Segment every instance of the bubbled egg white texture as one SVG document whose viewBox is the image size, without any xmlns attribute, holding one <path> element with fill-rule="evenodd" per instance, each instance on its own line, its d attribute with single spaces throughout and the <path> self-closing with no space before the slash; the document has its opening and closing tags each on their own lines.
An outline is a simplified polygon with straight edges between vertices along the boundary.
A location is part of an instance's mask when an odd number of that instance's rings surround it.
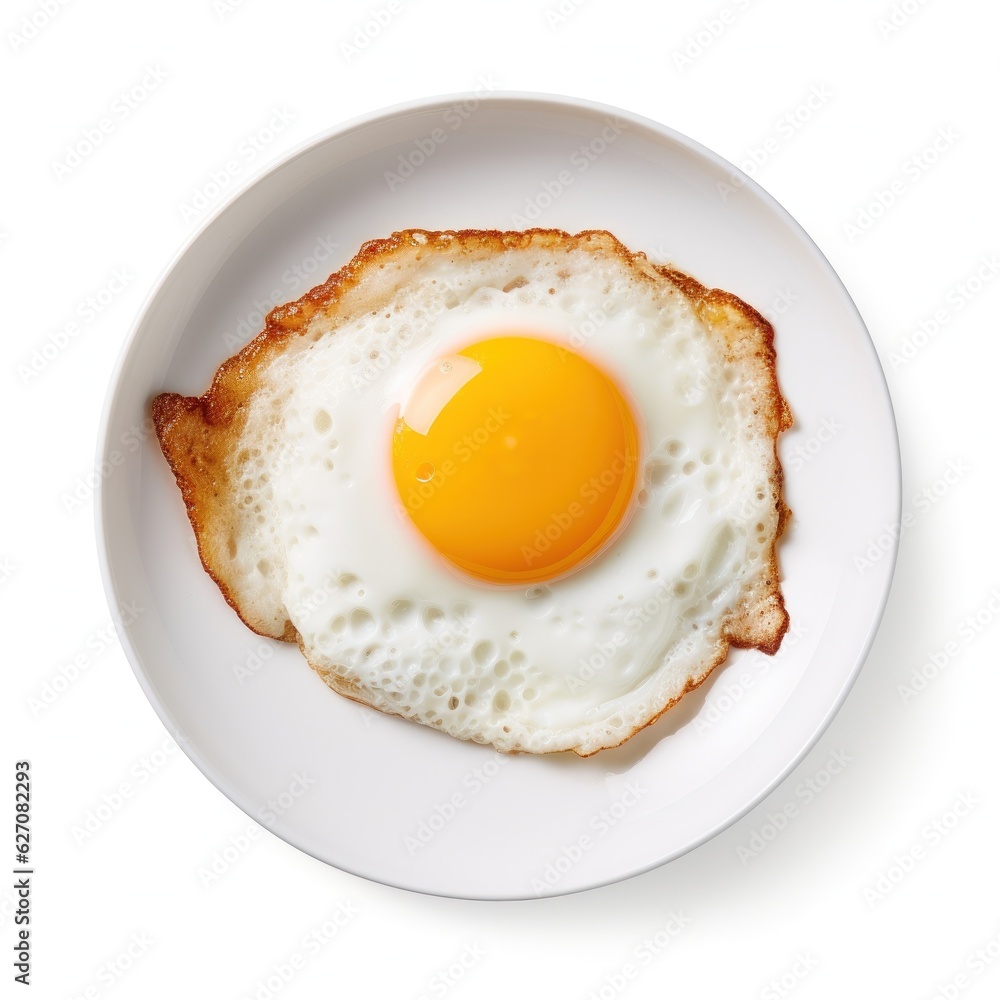
<svg viewBox="0 0 1000 1000">
<path fill-rule="evenodd" d="M 771 441 L 752 439 L 740 410 L 740 373 L 721 364 L 707 332 L 684 298 L 666 282 L 639 281 L 619 262 L 576 250 L 547 258 L 524 250 L 474 262 L 427 258 L 416 281 L 400 284 L 389 308 L 347 320 L 331 336 L 307 337 L 271 362 L 249 414 L 242 440 L 266 443 L 244 482 L 256 516 L 249 552 L 244 542 L 240 556 L 269 599 L 285 607 L 309 662 L 339 690 L 362 692 L 364 701 L 447 732 L 506 750 L 590 752 L 619 743 L 656 714 L 721 657 L 723 617 L 738 603 L 743 586 L 770 558 L 762 528 L 771 494 L 766 482 Z M 466 577 L 431 550 L 407 519 L 392 477 L 389 446 L 394 420 L 419 374 L 433 359 L 500 332 L 562 341 L 610 374 L 631 402 L 641 430 L 640 471 L 631 513 L 619 535 L 593 561 L 564 577 L 529 586 L 491 586 Z M 600 481 L 581 485 L 581 504 L 602 487 Z M 555 516 L 538 537 L 559 529 Z"/>
</svg>

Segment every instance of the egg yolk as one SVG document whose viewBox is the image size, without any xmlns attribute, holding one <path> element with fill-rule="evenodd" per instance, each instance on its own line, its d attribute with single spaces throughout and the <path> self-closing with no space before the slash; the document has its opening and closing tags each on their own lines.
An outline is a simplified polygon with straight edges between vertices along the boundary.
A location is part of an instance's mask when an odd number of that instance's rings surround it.
<svg viewBox="0 0 1000 1000">
<path fill-rule="evenodd" d="M 596 555 L 612 538 L 630 510 L 637 474 L 639 444 L 636 420 L 625 397 L 609 376 L 575 351 L 536 337 L 512 335 L 487 338 L 430 364 L 419 377 L 396 420 L 392 440 L 392 471 L 405 510 L 421 533 L 442 556 L 473 577 L 495 584 L 535 583 L 563 575 Z"/>
</svg>

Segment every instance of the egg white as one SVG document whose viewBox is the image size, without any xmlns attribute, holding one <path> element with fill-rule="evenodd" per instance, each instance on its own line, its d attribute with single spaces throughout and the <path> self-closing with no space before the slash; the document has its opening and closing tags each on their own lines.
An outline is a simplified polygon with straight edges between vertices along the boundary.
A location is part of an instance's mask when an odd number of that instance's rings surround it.
<svg viewBox="0 0 1000 1000">
<path fill-rule="evenodd" d="M 620 264 L 578 251 L 549 258 L 513 253 L 468 266 L 446 259 L 427 261 L 419 281 L 400 285 L 385 311 L 346 319 L 335 333 L 306 338 L 271 362 L 242 434 L 260 456 L 244 483 L 261 525 L 239 557 L 288 612 L 310 664 L 377 707 L 503 750 L 588 752 L 615 745 L 654 716 L 719 659 L 724 617 L 737 605 L 745 584 L 767 559 L 759 524 L 765 517 L 769 443 L 747 434 L 740 373 L 724 364 L 686 299 L 667 283 L 639 282 Z M 469 579 L 434 553 L 407 519 L 391 475 L 390 437 L 395 417 L 421 370 L 433 359 L 500 332 L 542 336 L 578 350 L 613 377 L 633 404 L 644 437 L 637 497 L 629 522 L 610 547 L 582 569 L 544 585 L 498 588 Z"/>
</svg>

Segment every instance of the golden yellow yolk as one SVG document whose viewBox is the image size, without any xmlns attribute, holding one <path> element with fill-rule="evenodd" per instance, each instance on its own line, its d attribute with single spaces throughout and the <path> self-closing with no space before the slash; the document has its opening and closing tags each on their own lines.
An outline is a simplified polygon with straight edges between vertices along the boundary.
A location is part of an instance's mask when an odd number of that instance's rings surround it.
<svg viewBox="0 0 1000 1000">
<path fill-rule="evenodd" d="M 432 363 L 420 376 L 395 423 L 392 444 L 393 475 L 405 510 L 421 533 L 441 555 L 473 577 L 497 584 L 534 583 L 565 574 L 598 553 L 615 533 L 631 505 L 638 465 L 638 431 L 631 408 L 614 382 L 592 363 L 568 348 L 532 337 L 511 335 L 486 339 Z"/>
</svg>

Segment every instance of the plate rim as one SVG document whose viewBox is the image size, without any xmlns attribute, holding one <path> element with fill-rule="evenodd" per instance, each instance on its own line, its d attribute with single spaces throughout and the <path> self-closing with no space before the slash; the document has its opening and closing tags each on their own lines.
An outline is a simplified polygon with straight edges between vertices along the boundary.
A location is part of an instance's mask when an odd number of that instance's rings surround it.
<svg viewBox="0 0 1000 1000">
<path fill-rule="evenodd" d="M 861 311 L 829 259 L 805 228 L 756 180 L 719 154 L 678 130 L 630 110 L 584 98 L 543 92 L 498 90 L 483 95 L 470 91 L 424 97 L 381 107 L 315 133 L 265 164 L 197 225 L 161 270 L 139 308 L 113 366 L 101 411 L 95 460 L 99 469 L 112 448 L 111 423 L 123 384 L 123 374 L 133 354 L 148 317 L 168 281 L 200 238 L 238 201 L 271 176 L 318 147 L 404 115 L 440 111 L 468 101 L 533 111 L 548 109 L 591 116 L 612 115 L 648 130 L 662 143 L 670 143 L 731 174 L 811 250 L 859 329 L 876 369 L 887 413 L 894 463 L 894 524 L 902 517 L 902 463 L 898 427 L 884 367 Z M 297 841 L 288 831 L 277 832 L 250 811 L 226 778 L 205 762 L 155 693 L 120 607 L 110 555 L 109 484 L 101 476 L 95 490 L 94 517 L 98 559 L 102 582 L 112 621 L 133 674 L 167 732 L 210 783 L 248 817 L 277 838 L 327 866 L 376 883 L 411 892 L 445 898 L 498 901 L 553 898 L 583 892 L 626 881 L 663 866 L 697 849 L 743 818 L 776 790 L 809 754 L 843 706 L 867 660 L 883 619 L 897 566 L 899 547 L 898 532 L 884 560 L 881 593 L 862 646 L 837 696 L 811 734 L 780 772 L 744 804 L 700 836 L 652 861 L 601 880 L 569 888 L 550 887 L 553 891 L 497 895 L 447 891 L 415 884 L 405 885 L 325 859 Z"/>
</svg>

